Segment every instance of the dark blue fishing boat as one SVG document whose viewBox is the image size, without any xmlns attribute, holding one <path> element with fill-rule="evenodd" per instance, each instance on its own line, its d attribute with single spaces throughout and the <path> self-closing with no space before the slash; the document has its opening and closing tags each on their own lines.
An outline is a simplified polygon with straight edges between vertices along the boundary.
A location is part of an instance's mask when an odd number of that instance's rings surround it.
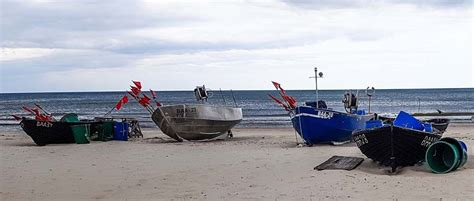
<svg viewBox="0 0 474 201">
<path fill-rule="evenodd" d="M 350 142 L 354 130 L 365 128 L 367 121 L 374 117 L 374 115 L 370 113 L 370 100 L 374 91 L 373 87 L 369 94 L 369 88 L 367 88 L 367 94 L 369 97 L 369 114 L 364 110 L 358 109 L 358 93 L 356 94 L 349 92 L 345 93 L 343 99 L 344 107 L 346 111 L 340 112 L 327 107 L 325 102 L 320 100 L 316 102 L 306 102 L 306 105 L 302 106 L 297 106 L 295 100 L 291 97 L 286 95 L 286 92 L 281 88 L 280 84 L 273 82 L 277 91 L 278 89 L 284 101 L 281 101 L 270 95 L 273 99 L 288 111 L 294 128 L 304 141 L 308 145 L 323 143 L 329 143 L 338 144 L 348 142 Z M 322 73 L 317 74 L 317 68 L 315 68 L 315 76 L 313 77 L 316 81 L 316 101 L 318 98 L 317 79 L 322 77 Z"/>
<path fill-rule="evenodd" d="M 350 141 L 352 137 L 352 131 L 365 128 L 367 121 L 374 117 L 372 116 L 374 115 L 366 114 L 364 110 L 358 110 L 353 113 L 340 112 L 324 108 L 317 108 L 309 106 L 299 106 L 294 109 L 294 113 L 291 117 L 291 119 L 293 126 L 300 136 L 304 139 L 305 143 L 309 145 L 321 143 L 341 143 Z"/>
</svg>

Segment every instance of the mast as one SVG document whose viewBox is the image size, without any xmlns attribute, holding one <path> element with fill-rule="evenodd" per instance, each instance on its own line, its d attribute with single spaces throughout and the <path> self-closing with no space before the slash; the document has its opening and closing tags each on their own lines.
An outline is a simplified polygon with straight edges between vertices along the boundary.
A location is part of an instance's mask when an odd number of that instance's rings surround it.
<svg viewBox="0 0 474 201">
<path fill-rule="evenodd" d="M 318 78 L 322 78 L 323 77 L 323 73 L 321 72 L 320 71 L 319 76 L 317 72 L 317 67 L 315 67 L 314 70 L 315 74 L 314 77 L 308 77 L 310 78 L 314 78 L 315 80 L 315 87 L 316 103 L 316 108 L 319 108 L 319 104 L 318 102 L 319 98 L 318 89 L 318 84 L 317 82 Z"/>
</svg>

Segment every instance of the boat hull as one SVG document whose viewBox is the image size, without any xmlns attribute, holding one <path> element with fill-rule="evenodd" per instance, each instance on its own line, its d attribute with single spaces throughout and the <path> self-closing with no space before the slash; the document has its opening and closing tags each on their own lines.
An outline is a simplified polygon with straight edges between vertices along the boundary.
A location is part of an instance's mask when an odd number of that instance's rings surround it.
<svg viewBox="0 0 474 201">
<path fill-rule="evenodd" d="M 298 133 L 305 141 L 309 145 L 321 143 L 338 142 L 343 142 L 350 141 L 352 137 L 352 131 L 365 128 L 365 122 L 374 117 L 371 115 L 359 115 L 343 113 L 326 109 L 319 109 L 311 107 L 301 106 L 294 109 L 294 114 L 291 118 L 293 126 Z"/>
<path fill-rule="evenodd" d="M 428 147 L 434 142 L 440 139 L 441 135 L 437 133 L 430 133 L 413 129 L 390 125 L 386 125 L 381 127 L 357 131 L 353 132 L 353 139 L 363 154 L 382 165 L 392 167 L 393 172 L 397 167 L 410 166 L 424 160 L 425 154 Z"/>
<path fill-rule="evenodd" d="M 163 133 L 176 140 L 181 142 L 183 139 L 188 140 L 205 140 L 212 139 L 225 134 L 242 120 L 242 112 L 241 108 L 224 107 L 208 105 L 191 105 L 184 104 L 180 105 L 175 105 L 158 107 L 151 116 L 156 125 L 161 129 Z"/>
<path fill-rule="evenodd" d="M 37 145 L 42 146 L 49 144 L 75 143 L 74 135 L 71 126 L 89 124 L 90 126 L 91 132 L 95 132 L 95 125 L 101 124 L 101 122 L 90 121 L 68 122 L 56 121 L 52 122 L 44 121 L 39 121 L 31 119 L 23 119 L 20 123 L 21 128 L 23 129 L 26 134 L 30 136 Z"/>
</svg>

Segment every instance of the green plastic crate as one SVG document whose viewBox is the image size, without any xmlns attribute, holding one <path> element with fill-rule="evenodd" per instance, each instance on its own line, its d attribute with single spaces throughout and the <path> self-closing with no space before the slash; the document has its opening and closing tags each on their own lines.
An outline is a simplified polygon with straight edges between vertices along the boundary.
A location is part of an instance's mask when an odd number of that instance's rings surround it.
<svg viewBox="0 0 474 201">
<path fill-rule="evenodd" d="M 114 129 L 114 121 L 105 121 L 101 123 L 96 125 L 95 126 L 92 136 L 94 137 L 90 138 L 95 141 L 108 141 L 113 139 Z"/>
<path fill-rule="evenodd" d="M 86 144 L 90 143 L 89 137 L 90 125 L 86 124 L 82 124 L 84 125 L 77 125 L 71 126 L 71 127 L 75 141 L 78 144 Z"/>
</svg>

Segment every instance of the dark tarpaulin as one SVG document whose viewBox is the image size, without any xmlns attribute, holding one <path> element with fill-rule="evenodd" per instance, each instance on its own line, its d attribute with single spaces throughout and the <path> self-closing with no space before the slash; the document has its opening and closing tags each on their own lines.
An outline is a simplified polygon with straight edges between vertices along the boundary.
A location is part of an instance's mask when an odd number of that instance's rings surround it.
<svg viewBox="0 0 474 201">
<path fill-rule="evenodd" d="M 336 156 L 332 156 L 331 158 L 317 166 L 313 169 L 318 171 L 322 170 L 331 169 L 335 169 L 352 170 L 359 166 L 363 161 L 364 160 L 363 158 L 355 157 Z"/>
</svg>

